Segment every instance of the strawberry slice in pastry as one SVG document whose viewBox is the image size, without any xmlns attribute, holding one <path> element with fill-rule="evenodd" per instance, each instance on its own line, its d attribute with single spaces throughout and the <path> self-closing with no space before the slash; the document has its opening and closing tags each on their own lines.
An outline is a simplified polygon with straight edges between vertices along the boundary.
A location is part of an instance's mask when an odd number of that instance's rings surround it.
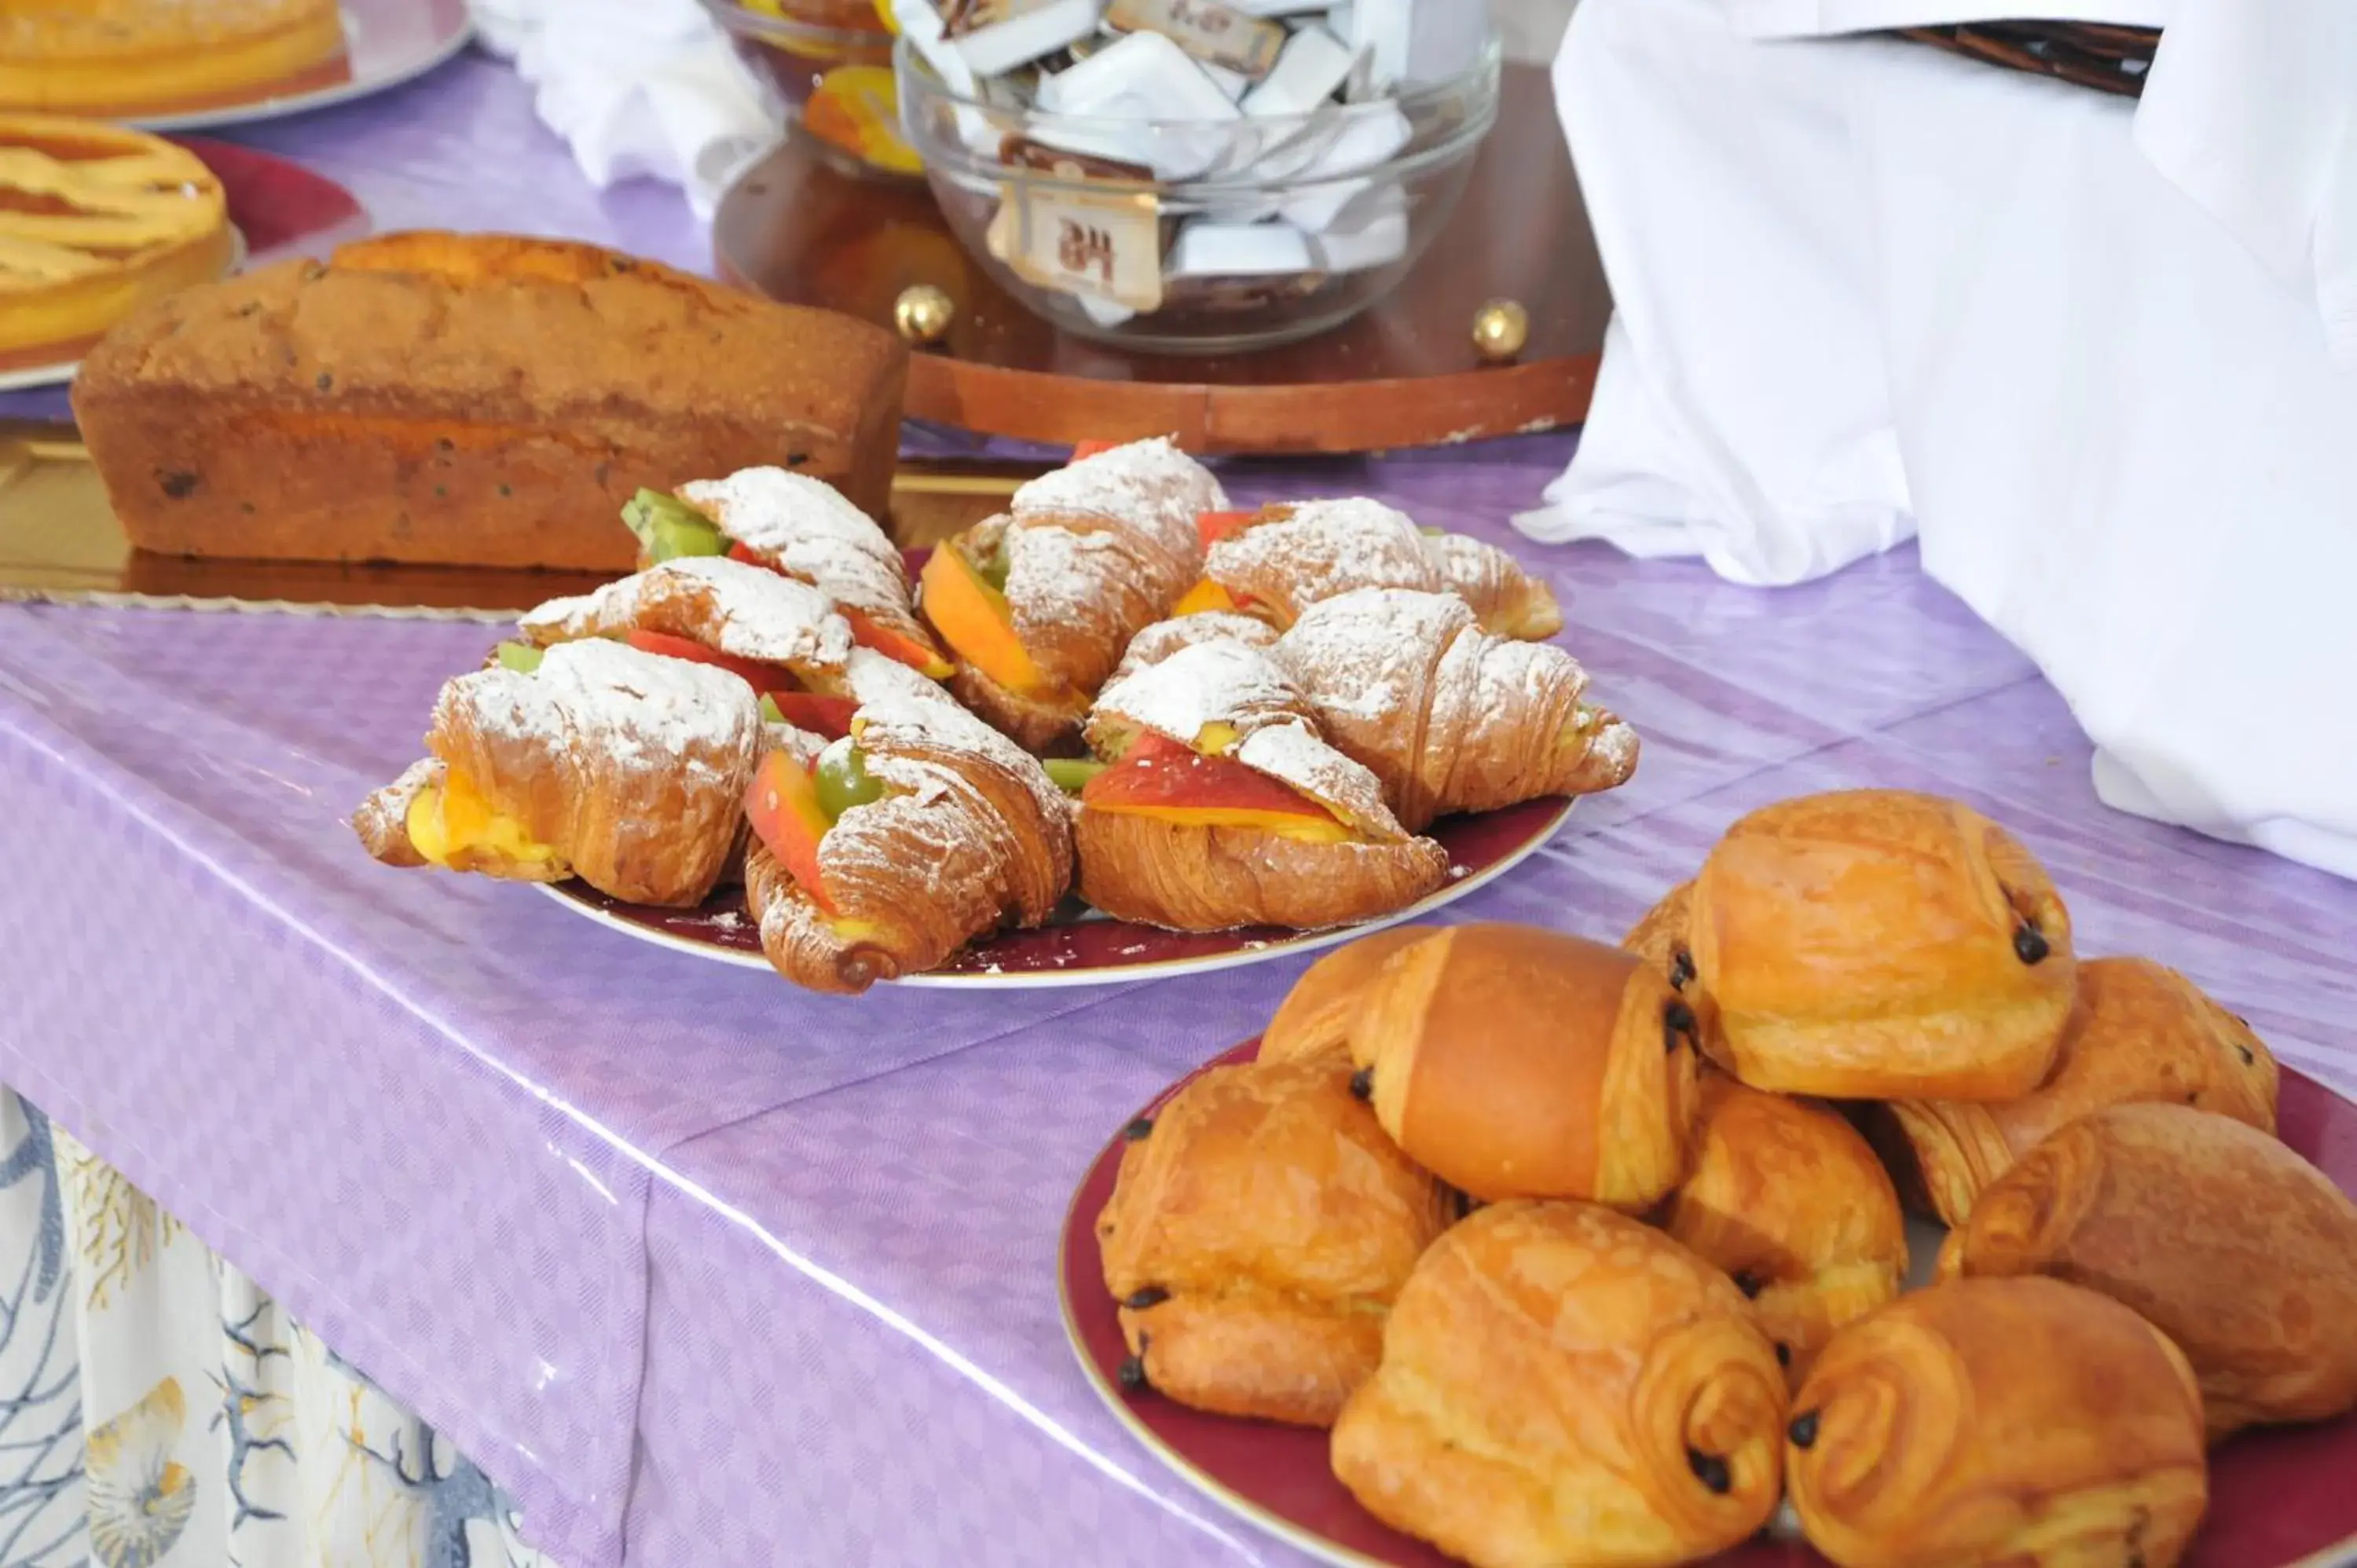
<svg viewBox="0 0 2357 1568">
<path fill-rule="evenodd" d="M 1090 714 L 1089 742 L 1112 765 L 1082 788 L 1077 837 L 1082 897 L 1111 915 L 1181 930 L 1216 930 L 1260 924 L 1314 929 L 1394 912 L 1434 890 L 1448 875 L 1448 856 L 1437 843 L 1406 833 L 1383 802 L 1378 780 L 1321 739 L 1300 693 L 1265 654 L 1242 642 L 1196 642 L 1108 687 Z"/>
</svg>

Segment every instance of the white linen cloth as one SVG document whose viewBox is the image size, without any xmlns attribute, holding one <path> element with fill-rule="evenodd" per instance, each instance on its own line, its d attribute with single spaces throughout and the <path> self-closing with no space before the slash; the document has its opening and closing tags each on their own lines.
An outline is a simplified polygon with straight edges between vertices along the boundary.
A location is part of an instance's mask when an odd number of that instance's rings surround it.
<svg viewBox="0 0 2357 1568">
<path fill-rule="evenodd" d="M 773 91 L 737 59 L 716 22 L 694 0 L 468 0 L 479 38 L 492 51 L 513 60 L 520 74 L 535 87 L 535 112 L 570 147 L 586 177 L 600 188 L 642 175 L 682 186 L 698 217 L 709 219 L 730 181 L 780 139 L 784 113 Z"/>
<path fill-rule="evenodd" d="M 2287 275 L 2298 223 L 2266 259 L 2213 209 L 2238 190 L 2220 171 L 2270 136 L 2331 120 L 2319 107 L 2219 127 L 2216 158 L 2179 166 L 2216 199 L 2197 201 L 2141 149 L 2136 103 L 1883 39 L 1759 43 L 1730 25 L 1726 0 L 1583 0 L 1556 67 L 1557 92 L 1619 310 L 1578 459 L 1523 527 L 1539 539 L 1606 538 L 1641 553 L 1699 553 L 1730 579 L 1772 585 L 1820 575 L 1921 531 L 1925 567 L 2039 662 L 2096 744 L 2095 786 L 2109 803 L 2357 877 L 2357 702 L 2341 685 L 2357 662 L 2357 373 L 2336 366 L 2320 316 L 2316 258 L 2346 253 L 2346 230 L 2311 225 L 2307 276 Z M 2318 174 L 2357 166 L 2311 158 L 2243 197 L 2278 216 L 2322 191 Z M 2171 27 L 2198 28 L 2204 0 L 2178 0 Z M 2309 0 L 2267 0 L 2287 17 Z"/>
</svg>

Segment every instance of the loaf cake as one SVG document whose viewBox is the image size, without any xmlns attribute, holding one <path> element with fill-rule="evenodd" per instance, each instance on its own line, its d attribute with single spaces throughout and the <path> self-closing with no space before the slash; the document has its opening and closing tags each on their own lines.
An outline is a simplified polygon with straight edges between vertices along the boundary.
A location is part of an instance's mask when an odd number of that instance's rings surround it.
<svg viewBox="0 0 2357 1568">
<path fill-rule="evenodd" d="M 0 7 L 0 106 L 85 112 L 216 101 L 287 80 L 336 58 L 345 44 L 337 0 L 10 0 Z"/>
<path fill-rule="evenodd" d="M 883 516 L 894 462 L 907 350 L 891 333 L 833 313 L 773 304 L 660 265 L 579 243 L 413 231 L 345 245 L 326 263 L 295 260 L 178 295 L 129 317 L 85 359 L 72 398 L 87 445 L 132 544 L 145 551 L 188 555 L 630 571 L 636 542 L 615 518 L 635 491 L 770 464 L 829 481 L 871 516 Z"/>
</svg>

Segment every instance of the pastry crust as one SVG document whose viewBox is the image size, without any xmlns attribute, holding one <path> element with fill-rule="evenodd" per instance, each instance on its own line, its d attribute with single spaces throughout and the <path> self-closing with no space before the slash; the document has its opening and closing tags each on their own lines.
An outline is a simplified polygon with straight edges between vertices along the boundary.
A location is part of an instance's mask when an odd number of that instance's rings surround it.
<svg viewBox="0 0 2357 1568">
<path fill-rule="evenodd" d="M 2146 1102 L 2117 1105 L 2078 1119 L 2030 1150 L 1984 1192 L 1966 1226 L 1952 1234 L 1943 1268 L 1970 1277 L 2044 1274 L 2094 1290 L 2132 1308 L 2181 1348 L 2199 1379 L 2212 1440 L 2252 1423 L 2326 1420 L 2357 1408 L 2357 1207 L 2326 1176 L 2263 1130 L 2189 1106 Z"/>
<path fill-rule="evenodd" d="M 1523 640 L 1544 640 L 1560 633 L 1566 622 L 1551 585 L 1526 571 L 1510 553 L 1466 535 L 1447 532 L 1426 537 L 1426 547 L 1439 571 L 1443 586 L 1468 601 L 1484 629 L 1495 635 Z"/>
<path fill-rule="evenodd" d="M 745 855 L 748 903 L 771 964 L 786 978 L 814 991 L 858 993 L 877 982 L 931 970 L 974 938 L 1007 926 L 1035 926 L 1045 920 L 1072 884 L 1073 853 L 1070 805 L 1032 758 L 974 718 L 945 702 L 884 701 L 862 707 L 853 724 L 868 775 L 885 784 L 883 799 L 847 810 L 819 841 L 816 859 L 831 915 L 757 842 Z"/>
<path fill-rule="evenodd" d="M 235 0 L 231 3 L 156 4 L 155 0 L 81 0 L 73 5 L 12 5 L 0 13 L 0 105 L 84 113 L 148 112 L 200 99 L 214 100 L 291 79 L 338 56 L 344 45 L 342 19 L 334 0 Z"/>
<path fill-rule="evenodd" d="M 2150 1101 L 2193 1105 L 2273 1133 L 2279 1071 L 2270 1051 L 2248 1027 L 2177 972 L 2141 958 L 2102 958 L 2080 963 L 2075 1001 L 2048 1078 L 2020 1099 L 1996 1104 L 1950 1101 L 1895 1101 L 1888 1108 L 1902 1131 L 1925 1191 L 1943 1221 L 1953 1227 L 1965 1221 L 1978 1195 L 2024 1153 L 2080 1115 L 2116 1103 Z"/>
<path fill-rule="evenodd" d="M 1212 1069 L 1184 1088 L 1125 1149 L 1114 1189 L 1097 1222 L 1106 1287 L 1117 1301 L 1124 1336 L 1146 1381 L 1170 1398 L 1219 1413 L 1326 1426 L 1377 1362 L 1387 1308 L 1418 1258 L 1456 1216 L 1455 1198 L 1397 1152 L 1349 1088 L 1349 1067 L 1331 1062 L 1259 1063 Z"/>
<path fill-rule="evenodd" d="M 2201 1399 L 2185 1359 L 2165 1335 L 2117 1303 L 2055 1280 L 1962 1280 L 1912 1294 L 1837 1334 L 1794 1399 L 1786 1468 L 1788 1489 L 1810 1542 L 1840 1568 L 1917 1568 L 1925 1563 L 2070 1568 L 2093 1563 L 2174 1564 L 2197 1526 L 2208 1496 Z"/>
<path fill-rule="evenodd" d="M 1212 610 L 1157 621 L 1135 634 L 1113 674 L 1115 682 L 1160 662 L 1189 647 L 1210 641 L 1233 641 L 1263 651 L 1274 648 L 1278 633 L 1265 622 L 1236 612 Z"/>
<path fill-rule="evenodd" d="M 856 505 L 880 511 L 888 497 L 907 349 L 891 332 L 840 315 L 778 304 L 654 263 L 571 242 L 417 231 L 377 236 L 340 248 L 328 263 L 292 259 L 172 295 L 127 318 L 85 359 L 72 392 L 76 415 L 114 509 L 137 548 L 166 554 L 629 571 L 637 547 L 615 517 L 636 492 L 764 463 L 783 463 L 839 484 Z"/>
<path fill-rule="evenodd" d="M 1589 1204 L 1512 1202 L 1480 1210 L 1444 1234 L 1416 1265 L 1385 1324 L 1381 1366 L 1348 1403 L 1333 1430 L 1333 1473 L 1372 1514 L 1480 1568 L 1560 1568 L 1566 1564 L 1652 1568 L 1703 1558 L 1737 1544 L 1765 1524 L 1778 1504 L 1786 1394 L 1782 1374 L 1742 1297 L 1719 1272 L 1661 1233 Z"/>
<path fill-rule="evenodd" d="M 2029 1092 L 2047 1076 L 2072 1004 L 2076 979 L 2069 915 L 2042 866 L 2011 834 L 1962 803 L 1901 790 L 1857 790 L 1794 798 L 1738 820 L 1707 858 L 1695 884 L 1689 922 L 1692 955 L 1734 1073 L 1755 1088 L 1841 1098 L 2007 1101 Z"/>
<path fill-rule="evenodd" d="M 1748 1295 L 1796 1387 L 1835 1329 L 1897 1298 L 1909 1264 L 1905 1227 L 1896 1191 L 1873 1150 L 1846 1119 L 1829 1109 L 1753 1090 L 1715 1071 L 1703 1074 L 1690 1146 L 1689 1171 L 1661 1219 L 1665 1231 L 1732 1276 Z"/>
<path fill-rule="evenodd" d="M 1586 794 L 1617 787 L 1634 773 L 1639 747 L 1635 733 L 1619 718 L 1584 701 L 1588 677 L 1571 656 L 1553 645 L 1504 640 L 1480 630 L 1470 608 L 1452 595 L 1366 588 L 1312 605 L 1277 643 L 1276 656 L 1301 686 L 1331 744 L 1377 774 L 1394 811 L 1412 832 L 1452 812 L 1492 810 L 1544 796 Z"/>
<path fill-rule="evenodd" d="M 1582 1198 L 1636 1212 L 1651 1207 L 1682 1178 L 1696 1091 L 1692 1013 L 1658 973 L 1622 951 L 1561 933 L 1507 924 L 1441 928 L 1391 957 L 1372 982 L 1350 1029 L 1351 1058 L 1364 1068 L 1377 1117 L 1412 1158 L 1473 1197 L 1492 1201 L 1519 1197 Z"/>
<path fill-rule="evenodd" d="M 1350 1062 L 1350 1024 L 1382 969 L 1396 952 L 1433 934 L 1434 927 L 1400 925 L 1340 946 L 1312 964 L 1301 976 L 1270 1020 L 1262 1036 L 1258 1058 L 1265 1061 L 1318 1058 Z"/>
<path fill-rule="evenodd" d="M 593 639 L 553 648 L 532 675 L 497 667 L 469 672 L 447 683 L 435 707 L 426 746 L 446 774 L 414 766 L 393 786 L 363 802 L 353 825 L 371 853 L 394 865 L 425 864 L 405 825 L 410 805 L 452 773 L 462 774 L 498 816 L 513 821 L 529 840 L 554 850 L 555 860 L 518 859 L 494 848 L 461 845 L 449 868 L 514 879 L 550 881 L 570 875 L 625 903 L 691 907 L 711 892 L 736 846 L 742 806 L 761 733 L 757 702 L 746 682 L 724 671 Z"/>
<path fill-rule="evenodd" d="M 1544 639 L 1562 629 L 1561 613 L 1548 585 L 1527 573 L 1509 553 L 1468 536 L 1422 531 L 1407 514 L 1369 499 L 1346 498 L 1263 507 L 1243 529 L 1219 541 L 1206 553 L 1206 576 L 1239 602 L 1280 627 L 1290 627 L 1310 605 L 1361 588 L 1394 588 L 1455 595 L 1469 603 L 1484 629 L 1508 639 Z"/>
<path fill-rule="evenodd" d="M 850 628 L 826 595 L 805 584 L 762 568 L 723 557 L 693 557 L 669 561 L 611 583 L 587 595 L 547 601 L 522 617 L 518 626 L 526 641 L 543 647 L 642 630 L 683 638 L 726 655 L 789 670 L 809 683 L 840 684 L 854 646 Z"/>
</svg>

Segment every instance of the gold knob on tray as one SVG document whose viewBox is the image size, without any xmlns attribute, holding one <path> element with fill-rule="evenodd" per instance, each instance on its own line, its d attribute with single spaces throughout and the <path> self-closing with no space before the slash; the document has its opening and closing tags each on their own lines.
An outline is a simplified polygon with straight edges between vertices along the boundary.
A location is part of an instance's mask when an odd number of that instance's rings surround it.
<svg viewBox="0 0 2357 1568">
<path fill-rule="evenodd" d="M 1514 300 L 1494 300 L 1481 306 L 1473 317 L 1472 338 L 1477 351 L 1483 360 L 1495 362 L 1513 360 L 1526 347 L 1530 333 L 1530 318 L 1524 306 Z"/>
<path fill-rule="evenodd" d="M 955 304 L 946 291 L 931 285 L 915 285 L 901 292 L 895 304 L 895 322 L 901 336 L 909 342 L 921 345 L 935 344 L 948 334 L 955 317 Z"/>
</svg>

